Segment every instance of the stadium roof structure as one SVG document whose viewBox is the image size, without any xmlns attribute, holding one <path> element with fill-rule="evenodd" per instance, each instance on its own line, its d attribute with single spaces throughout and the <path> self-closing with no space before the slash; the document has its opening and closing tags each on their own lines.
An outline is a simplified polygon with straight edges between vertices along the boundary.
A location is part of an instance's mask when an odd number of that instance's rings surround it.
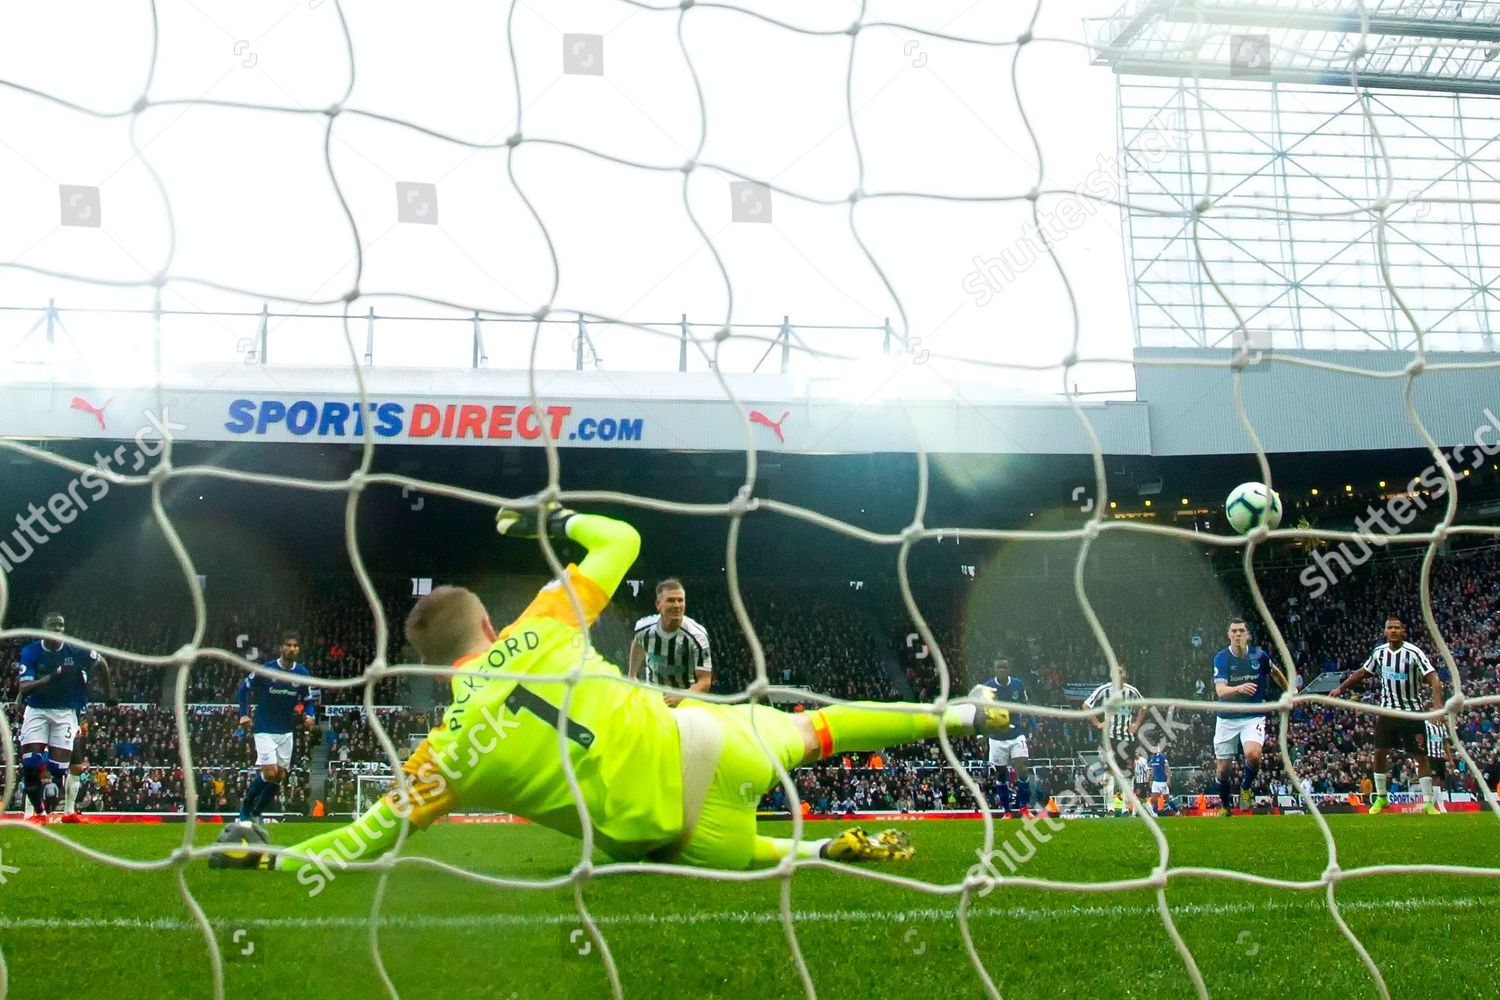
<svg viewBox="0 0 1500 1000">
<path fill-rule="evenodd" d="M 1091 21 L 1091 39 L 1097 50 L 1096 63 L 1112 66 L 1118 74 L 1237 79 L 1255 75 L 1268 82 L 1348 87 L 1354 70 L 1362 87 L 1434 91 L 1449 94 L 1500 95 L 1500 3 L 1495 0 L 1268 0 L 1236 0 L 1230 4 L 1194 0 L 1131 0 L 1110 17 Z M 1242 37 L 1266 33 L 1272 54 L 1262 73 L 1248 67 L 1236 54 Z"/>
<path fill-rule="evenodd" d="M 1096 62 L 1118 74 L 1119 154 L 1136 339 L 1138 347 L 1228 347 L 1235 343 L 1296 349 L 1415 351 L 1418 325 L 1427 350 L 1493 352 L 1500 313 L 1496 287 L 1500 233 L 1500 2 L 1489 0 L 1241 0 L 1232 4 L 1178 0 L 1132 0 L 1111 17 L 1088 24 Z M 1393 289 L 1412 311 L 1408 319 Z"/>
</svg>

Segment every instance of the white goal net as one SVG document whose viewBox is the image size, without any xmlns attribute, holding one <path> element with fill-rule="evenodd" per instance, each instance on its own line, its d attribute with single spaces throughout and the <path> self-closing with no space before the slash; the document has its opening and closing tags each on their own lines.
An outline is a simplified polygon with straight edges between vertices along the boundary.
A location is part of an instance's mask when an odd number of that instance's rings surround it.
<svg viewBox="0 0 1500 1000">
<path fill-rule="evenodd" d="M 311 679 L 326 692 L 362 692 L 369 725 L 395 772 L 402 759 L 374 709 L 376 685 L 394 678 L 446 677 L 448 670 L 399 662 L 399 640 L 366 570 L 354 524 L 362 492 L 378 485 L 490 507 L 607 502 L 726 524 L 723 577 L 754 660 L 754 680 L 717 701 L 763 700 L 785 688 L 768 665 L 738 578 L 742 524 L 749 515 L 795 519 L 886 549 L 916 635 L 933 653 L 937 711 L 963 698 L 908 579 L 912 550 L 929 542 L 1077 543 L 1074 590 L 1115 690 L 1097 710 L 1027 706 L 1030 715 L 1081 724 L 1127 707 L 1213 713 L 1213 697 L 1125 699 L 1121 659 L 1084 586 L 1084 563 L 1104 535 L 1137 532 L 1242 550 L 1246 579 L 1276 662 L 1297 663 L 1256 580 L 1255 555 L 1271 534 L 1213 535 L 1163 523 L 1113 518 L 1104 452 L 1087 392 L 1105 390 L 1131 360 L 1124 275 L 1101 263 L 1119 244 L 1054 226 L 1056 204 L 1080 205 L 1082 218 L 1145 209 L 1187 231 L 1212 314 L 1229 317 L 1220 351 L 1134 359 L 1138 369 L 1204 368 L 1230 375 L 1213 406 L 1231 410 L 1255 459 L 1245 478 L 1276 484 L 1244 395 L 1246 380 L 1305 369 L 1406 387 L 1403 421 L 1425 444 L 1449 499 L 1439 524 L 1382 541 L 1425 550 L 1420 574 L 1424 630 L 1454 680 L 1447 721 L 1500 699 L 1469 697 L 1429 602 L 1431 569 L 1446 541 L 1500 534 L 1500 528 L 1458 523 L 1456 468 L 1424 425 L 1412 392 L 1442 371 L 1500 369 L 1493 359 L 1431 361 L 1421 320 L 1391 268 L 1413 250 L 1392 216 L 1427 201 L 1493 213 L 1500 193 L 1415 197 L 1386 184 L 1328 213 L 1369 223 L 1378 252 L 1362 286 L 1408 329 L 1412 350 L 1381 370 L 1265 350 L 1227 264 L 1202 253 L 1211 227 L 1238 216 L 1307 219 L 1299 206 L 1244 197 L 1227 184 L 1202 107 L 1192 105 L 1202 67 L 1231 59 L 1299 59 L 1344 82 L 1366 125 L 1357 157 L 1379 178 L 1395 170 L 1363 72 L 1389 45 L 1437 47 L 1369 29 L 1385 3 L 1326 4 L 1354 17 L 1353 46 L 1323 52 L 1302 33 L 1271 26 L 1244 56 L 1229 53 L 1240 31 L 1175 4 L 1189 107 L 1179 122 L 1194 165 L 1168 204 L 1131 205 L 1094 154 L 1115 149 L 1111 85 L 1079 14 L 1114 15 L 1115 3 L 922 6 L 597 2 L 564 9 L 523 4 L 423 9 L 420 32 L 402 14 L 316 0 L 252 16 L 229 5 L 96 5 L 83 43 L 64 12 L 39 12 L 11 38 L 47 51 L 20 78 L 0 62 L 0 117 L 15 148 L 57 141 L 33 167 L 2 158 L 7 176 L 35 169 L 51 193 L 0 244 L 0 301 L 10 308 L 65 288 L 84 306 L 64 341 L 157 388 L 173 364 L 281 349 L 300 363 L 347 365 L 350 391 L 369 410 L 372 353 L 399 365 L 469 363 L 469 349 L 527 373 L 534 412 L 546 411 L 549 368 L 650 369 L 662 355 L 713 377 L 745 440 L 743 475 L 710 504 L 579 489 L 548 421 L 537 422 L 549 476 L 531 496 L 504 497 L 376 468 L 377 422 L 362 425 L 360 468 L 346 479 L 299 479 L 235 466 L 179 466 L 170 436 L 144 468 L 102 471 L 35 442 L 0 438 L 7 455 L 144 493 L 192 596 L 193 640 L 170 656 L 96 644 L 107 657 L 142 661 L 172 678 L 188 820 L 180 850 L 148 861 L 78 844 L 49 827 L 40 833 L 95 863 L 135 872 L 171 867 L 224 993 L 223 947 L 183 873 L 212 850 L 193 844 L 200 810 L 187 692 L 204 663 L 289 680 L 262 661 L 206 644 L 207 612 L 192 551 L 175 529 L 163 495 L 180 485 L 227 478 L 347 497 L 345 546 L 377 633 L 374 654 L 354 676 Z M 765 495 L 751 409 L 732 377 L 769 354 L 785 356 L 788 375 L 847 380 L 856 404 L 887 392 L 963 405 L 963 385 L 995 377 L 1017 392 L 1061 391 L 1093 463 L 1086 520 L 1052 531 L 934 523 L 927 510 L 928 445 L 917 432 L 917 503 L 890 532 Z M 945 885 L 883 872 L 874 877 L 950 907 L 976 980 L 991 998 L 1001 995 L 970 934 L 975 899 L 999 882 L 1090 896 L 1148 888 L 1194 994 L 1209 993 L 1167 897 L 1174 879 L 1213 878 L 1290 891 L 1316 890 L 1381 996 L 1389 996 L 1381 968 L 1341 914 L 1337 888 L 1351 879 L 1419 866 L 1344 867 L 1317 800 L 1300 794 L 1326 846 L 1327 866 L 1313 884 L 1222 867 L 1177 866 L 1156 817 L 1136 809 L 1158 852 L 1148 876 L 1069 884 L 981 869 Z M 747 874 L 593 862 L 589 837 L 565 882 L 618 997 L 622 963 L 582 887 L 615 876 L 778 882 L 786 947 L 806 996 L 818 995 L 791 902 L 799 872 L 831 864 L 799 860 Z M 371 340 L 375 307 L 394 317 L 508 321 L 503 345 L 468 334 Z M 892 338 L 892 353 L 864 358 L 816 328 L 847 314 Z M 991 858 L 1000 838 L 983 792 L 944 735 L 942 756 L 983 816 L 974 848 Z M 34 373 L 68 360 L 19 333 L 8 349 Z M 370 924 L 379 928 L 392 869 L 417 862 L 399 848 L 381 863 Z M 11 575 L 0 570 L 0 640 L 45 637 L 6 618 Z M 1274 537 L 1358 544 L 1359 533 L 1285 526 Z M 88 326 L 86 309 L 124 304 L 140 311 L 109 328 Z M 1274 750 L 1297 796 L 1299 769 L 1284 723 Z M 996 242 L 1016 250 L 1001 275 L 970 260 Z M 779 774 L 796 840 L 806 840 L 793 776 Z M 357 809 L 390 787 L 390 774 L 357 777 Z M 1420 865 L 1423 873 L 1497 877 L 1494 865 Z M 71 164 L 101 146 L 120 155 L 81 177 Z M 1294 704 L 1336 704 L 1325 695 L 1287 694 L 1273 708 L 1285 722 Z M 13 801 L 20 770 L 6 741 L 4 802 Z M 451 73 L 436 90 L 408 87 L 416 70 Z M 388 992 L 397 995 L 374 931 L 370 957 Z M 284 317 L 267 339 L 255 331 L 264 303 Z M 1102 100 L 1069 108 L 1057 97 L 1074 86 Z M 242 313 L 204 334 L 203 313 Z M 806 328 L 783 334 L 782 315 L 801 312 Z M 508 888 L 556 889 L 557 882 L 514 879 Z M 1095 295 L 1097 267 L 1120 279 Z M 80 240 L 99 227 L 108 239 L 89 250 Z M 1342 701 L 1362 713 L 1419 716 Z M 64 235 L 49 240 L 61 195 Z M 75 56 L 113 69 L 79 72 Z M 1471 774 L 1484 769 L 1455 741 Z M 1120 24 L 1147 10 L 1126 4 Z"/>
</svg>

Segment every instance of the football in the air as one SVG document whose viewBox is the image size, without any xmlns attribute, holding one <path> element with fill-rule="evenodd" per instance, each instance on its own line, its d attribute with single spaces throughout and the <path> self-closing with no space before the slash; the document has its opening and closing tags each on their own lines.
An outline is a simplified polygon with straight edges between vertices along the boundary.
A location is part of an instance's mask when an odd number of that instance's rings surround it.
<svg viewBox="0 0 1500 1000">
<path fill-rule="evenodd" d="M 1263 523 L 1273 530 L 1280 525 L 1282 514 L 1282 505 L 1278 494 L 1263 483 L 1249 482 L 1236 487 L 1229 495 L 1225 504 L 1225 512 L 1230 525 L 1241 534 L 1247 533 Z"/>
<path fill-rule="evenodd" d="M 269 835 L 258 824 L 236 823 L 227 824 L 217 840 L 217 844 L 234 845 L 235 849 L 218 852 L 210 856 L 209 863 L 211 868 L 255 868 L 259 863 L 261 854 L 255 847 L 269 844 Z"/>
</svg>

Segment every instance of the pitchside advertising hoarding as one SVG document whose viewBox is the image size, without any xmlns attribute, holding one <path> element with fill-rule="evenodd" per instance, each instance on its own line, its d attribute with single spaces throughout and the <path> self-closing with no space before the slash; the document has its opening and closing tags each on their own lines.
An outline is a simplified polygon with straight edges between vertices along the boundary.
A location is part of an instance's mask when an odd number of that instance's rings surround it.
<svg viewBox="0 0 1500 1000">
<path fill-rule="evenodd" d="M 717 378 L 699 373 L 549 373 L 532 397 L 525 373 L 372 371 L 366 373 L 366 392 L 350 391 L 348 371 L 281 371 L 232 365 L 230 370 L 181 375 L 159 388 L 123 388 L 106 383 L 54 380 L 0 383 L 0 436 L 15 438 L 73 438 L 158 440 L 360 443 L 368 437 L 378 444 L 542 447 L 548 437 L 562 447 L 727 451 L 761 450 L 809 453 L 862 453 L 883 452 L 1090 454 L 1092 442 L 1077 415 L 1064 401 L 987 398 L 975 394 L 911 400 L 883 391 L 847 398 L 830 387 L 784 376 L 726 377 L 739 403 L 730 402 Z M 1145 453 L 1149 440 L 1145 407 L 1137 403 L 1094 403 L 1084 408 L 1107 454 Z"/>
<path fill-rule="evenodd" d="M 1369 803 L 1365 798 L 1347 793 L 1313 793 L 1311 797 L 1322 813 L 1342 813 L 1367 812 Z M 1388 795 L 1390 811 L 1395 813 L 1421 812 L 1426 804 L 1420 792 L 1393 792 Z M 1465 792 L 1451 792 L 1447 796 L 1443 806 L 1450 812 L 1475 812 L 1481 809 L 1481 801 L 1472 794 Z M 1307 812 L 1306 805 L 1298 795 L 1278 795 L 1276 799 L 1278 808 L 1284 814 L 1303 814 Z"/>
</svg>

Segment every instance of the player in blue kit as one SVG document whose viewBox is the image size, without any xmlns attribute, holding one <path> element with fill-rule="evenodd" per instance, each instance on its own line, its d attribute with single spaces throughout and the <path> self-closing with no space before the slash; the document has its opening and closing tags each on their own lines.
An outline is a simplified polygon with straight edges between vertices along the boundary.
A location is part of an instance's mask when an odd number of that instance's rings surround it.
<svg viewBox="0 0 1500 1000">
<path fill-rule="evenodd" d="M 1149 758 L 1148 763 L 1150 772 L 1152 808 L 1158 813 L 1166 811 L 1170 789 L 1170 781 L 1169 760 L 1163 748 L 1158 748 Z"/>
<path fill-rule="evenodd" d="M 1288 684 L 1286 677 L 1263 648 L 1250 646 L 1248 626 L 1243 619 L 1232 619 L 1228 625 L 1229 646 L 1217 653 L 1214 662 L 1215 689 L 1218 700 L 1223 704 L 1246 705 L 1262 704 L 1267 700 L 1268 682 L 1273 681 L 1284 690 Z M 1266 714 L 1251 712 L 1217 713 L 1214 746 L 1222 816 L 1232 813 L 1233 784 L 1230 778 L 1230 768 L 1237 749 L 1243 749 L 1245 766 L 1240 797 L 1242 808 L 1249 809 L 1253 801 L 1251 789 L 1261 760 L 1266 728 Z"/>
<path fill-rule="evenodd" d="M 242 680 L 237 689 L 241 727 L 252 727 L 250 700 L 253 692 L 256 700 L 253 716 L 253 730 L 259 773 L 252 778 L 239 813 L 239 820 L 245 823 L 257 819 L 277 794 L 291 760 L 294 730 L 300 706 L 302 727 L 311 729 L 316 719 L 309 686 L 253 674 Z M 300 637 L 294 631 L 282 635 L 280 657 L 268 666 L 289 673 L 310 677 L 308 669 L 296 660 L 300 647 Z"/>
<path fill-rule="evenodd" d="M 103 673 L 107 704 L 115 704 L 112 681 L 107 662 L 95 652 L 59 639 L 34 641 L 21 650 L 18 704 L 24 705 L 19 740 L 23 784 L 27 807 L 27 816 L 37 822 L 44 822 L 43 790 L 48 773 L 59 788 L 64 786 L 78 729 L 80 708 L 88 701 L 89 670 Z M 41 628 L 62 635 L 66 632 L 64 615 L 53 611 L 44 617 Z"/>
<path fill-rule="evenodd" d="M 1008 816 L 1013 810 L 1020 813 L 1023 818 L 1029 815 L 1030 797 L 1029 762 L 1029 749 L 1025 732 L 1017 722 L 1018 716 L 1012 712 L 1011 723 L 1001 733 L 989 739 L 989 763 L 992 768 L 1015 768 L 1017 780 L 1013 801 L 1007 774 L 1003 774 L 998 793 L 998 808 Z M 1023 678 L 1011 676 L 1009 660 L 1000 657 L 994 664 L 995 676 L 981 685 L 993 690 L 997 701 L 1015 704 L 1029 704 L 1029 698 Z"/>
</svg>

